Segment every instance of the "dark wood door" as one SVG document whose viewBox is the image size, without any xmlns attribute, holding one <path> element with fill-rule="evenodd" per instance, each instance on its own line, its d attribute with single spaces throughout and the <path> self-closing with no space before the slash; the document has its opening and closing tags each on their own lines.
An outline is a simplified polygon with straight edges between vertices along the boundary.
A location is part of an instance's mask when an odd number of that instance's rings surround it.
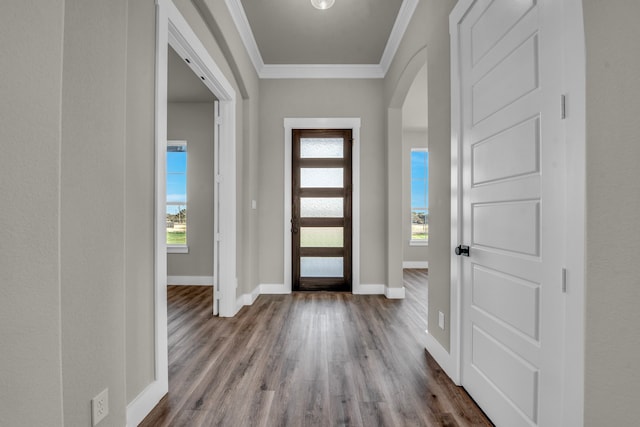
<svg viewBox="0 0 640 427">
<path fill-rule="evenodd" d="M 329 290 L 334 291 L 351 291 L 352 283 L 351 258 L 352 242 L 352 167 L 352 131 L 348 129 L 320 130 L 297 129 L 292 131 L 293 150 L 292 157 L 292 273 L 293 291 Z"/>
</svg>

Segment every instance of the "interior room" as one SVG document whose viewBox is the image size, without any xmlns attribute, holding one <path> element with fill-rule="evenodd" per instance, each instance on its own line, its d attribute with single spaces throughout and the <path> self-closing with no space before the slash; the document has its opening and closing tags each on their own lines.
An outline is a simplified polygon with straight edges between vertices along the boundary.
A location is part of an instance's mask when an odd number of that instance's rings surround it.
<svg viewBox="0 0 640 427">
<path fill-rule="evenodd" d="M 565 0 L 482 1 L 478 0 L 51 0 L 44 2 L 5 0 L 0 6 L 0 136 L 0 190 L 5 198 L 0 238 L 0 426 L 108 426 L 225 424 L 278 425 L 425 425 L 572 426 L 635 425 L 640 416 L 639 334 L 640 264 L 636 262 L 640 181 L 637 176 L 640 100 L 639 3 L 631 1 Z M 178 380 L 188 390 L 181 398 L 170 390 Z M 192 365 L 171 364 L 181 356 Z"/>
</svg>

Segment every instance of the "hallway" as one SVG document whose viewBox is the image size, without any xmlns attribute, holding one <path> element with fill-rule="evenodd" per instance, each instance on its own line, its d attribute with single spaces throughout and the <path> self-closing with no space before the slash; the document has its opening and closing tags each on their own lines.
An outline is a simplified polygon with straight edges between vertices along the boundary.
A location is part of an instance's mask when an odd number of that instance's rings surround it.
<svg viewBox="0 0 640 427">
<path fill-rule="evenodd" d="M 464 391 L 454 385 L 424 350 L 423 337 L 426 326 L 426 270 L 405 270 L 404 279 L 407 296 L 406 300 L 389 300 L 382 296 L 359 296 L 346 293 L 295 293 L 291 295 L 261 295 L 252 306 L 245 307 L 233 318 L 210 317 L 211 287 L 169 286 L 168 291 L 169 345 L 169 393 L 143 422 L 141 426 L 335 426 L 487 426 L 491 424 Z"/>
</svg>

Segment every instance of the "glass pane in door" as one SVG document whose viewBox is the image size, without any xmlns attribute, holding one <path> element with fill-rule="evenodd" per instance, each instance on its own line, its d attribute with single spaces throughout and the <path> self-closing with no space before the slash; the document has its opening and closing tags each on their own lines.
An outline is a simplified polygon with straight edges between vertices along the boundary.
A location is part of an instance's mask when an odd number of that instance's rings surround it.
<svg viewBox="0 0 640 427">
<path fill-rule="evenodd" d="M 342 188 L 343 186 L 344 173 L 343 168 L 301 168 L 300 173 L 301 181 L 300 186 L 303 188 Z"/>
<path fill-rule="evenodd" d="M 341 138 L 300 138 L 300 158 L 344 158 L 344 140 Z"/>
<path fill-rule="evenodd" d="M 340 218 L 343 216 L 344 208 L 344 202 L 343 198 L 304 197 L 300 199 L 300 216 L 304 218 Z"/>
<path fill-rule="evenodd" d="M 300 257 L 300 273 L 301 277 L 324 277 L 339 278 L 343 277 L 343 273 L 344 259 L 341 257 Z"/>
<path fill-rule="evenodd" d="M 322 247 L 339 248 L 343 247 L 343 243 L 344 231 L 343 227 L 301 227 L 300 245 L 302 247 Z"/>
</svg>

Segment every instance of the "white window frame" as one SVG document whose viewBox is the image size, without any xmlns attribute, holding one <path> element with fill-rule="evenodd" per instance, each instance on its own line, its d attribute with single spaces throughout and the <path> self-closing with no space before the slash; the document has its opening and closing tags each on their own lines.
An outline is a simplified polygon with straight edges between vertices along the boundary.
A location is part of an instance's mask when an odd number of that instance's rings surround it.
<svg viewBox="0 0 640 427">
<path fill-rule="evenodd" d="M 188 156 L 188 145 L 186 140 L 167 140 L 167 148 L 171 146 L 182 146 L 187 147 L 185 150 L 187 154 L 187 164 L 185 172 L 186 176 L 186 180 L 187 192 L 186 199 L 185 203 L 181 203 L 171 202 L 165 199 L 166 206 L 173 205 L 184 205 L 188 213 L 188 191 L 189 183 L 188 172 L 189 168 L 188 163 L 189 154 Z M 189 241 L 187 237 L 185 244 L 169 244 L 167 241 L 167 253 L 189 253 L 189 249 L 188 244 Z M 187 224 L 186 233 L 188 234 L 189 227 L 188 224 L 189 219 L 187 213 Z M 168 173 L 167 175 L 167 181 L 168 179 Z"/>
<path fill-rule="evenodd" d="M 412 197 L 413 189 L 413 172 L 411 168 L 411 155 L 410 156 L 410 185 L 409 183 L 410 200 L 409 213 L 410 211 L 409 219 L 410 225 L 409 246 L 429 246 L 429 239 L 428 234 L 426 240 L 413 239 L 413 225 L 412 221 L 413 203 Z M 412 147 L 410 150 L 411 154 L 414 152 L 429 152 L 428 148 L 418 147 Z M 423 207 L 427 212 L 427 219 L 429 210 L 427 206 Z M 428 173 L 428 166 L 429 162 L 427 157 L 427 175 Z M 428 187 L 428 174 L 427 176 L 427 189 Z M 427 224 L 428 226 L 428 219 Z"/>
</svg>

